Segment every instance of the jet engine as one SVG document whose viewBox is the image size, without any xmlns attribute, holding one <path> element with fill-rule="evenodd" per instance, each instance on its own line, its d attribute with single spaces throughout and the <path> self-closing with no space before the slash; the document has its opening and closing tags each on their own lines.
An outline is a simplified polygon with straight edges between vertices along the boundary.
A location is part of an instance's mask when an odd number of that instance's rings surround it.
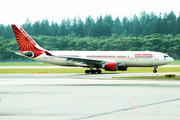
<svg viewBox="0 0 180 120">
<path fill-rule="evenodd" d="M 118 66 L 118 70 L 123 71 L 127 71 L 128 68 L 126 67 Z"/>
<path fill-rule="evenodd" d="M 102 68 L 106 70 L 107 71 L 117 71 L 118 70 L 118 66 L 116 62 L 112 63 L 106 63 L 102 65 Z"/>
</svg>

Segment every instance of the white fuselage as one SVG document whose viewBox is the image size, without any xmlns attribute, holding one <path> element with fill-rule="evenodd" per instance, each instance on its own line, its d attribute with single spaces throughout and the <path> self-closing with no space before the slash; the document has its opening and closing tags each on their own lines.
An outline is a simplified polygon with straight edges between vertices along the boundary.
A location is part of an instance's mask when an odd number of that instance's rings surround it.
<svg viewBox="0 0 180 120">
<path fill-rule="evenodd" d="M 122 63 L 117 65 L 119 66 L 134 67 L 155 67 L 167 64 L 173 61 L 174 61 L 173 58 L 170 57 L 166 54 L 158 52 L 146 51 L 47 51 L 53 55 L 58 56 L 66 56 L 84 58 L 94 59 L 103 60 L 108 62 L 115 61 Z M 67 58 L 49 56 L 44 53 L 44 54 L 41 55 L 35 58 L 32 58 L 32 59 L 43 62 L 57 65 L 66 66 L 79 66 L 88 67 L 89 65 L 83 63 L 71 61 L 67 61 Z"/>
<path fill-rule="evenodd" d="M 16 51 L 10 50 L 10 52 L 14 52 L 19 55 L 20 55 L 39 61 L 52 64 L 64 66 L 75 66 L 86 67 L 90 67 L 90 69 L 85 71 L 86 74 L 90 73 L 92 74 L 96 73 L 100 74 L 102 72 L 100 68 L 104 69 L 107 71 L 127 70 L 127 67 L 154 67 L 154 71 L 152 72 L 156 73 L 157 72 L 156 68 L 161 65 L 164 65 L 174 61 L 173 58 L 170 57 L 166 54 L 158 52 L 146 51 L 49 51 L 44 49 L 37 44 L 22 28 L 16 26 L 16 25 L 13 24 L 11 25 L 15 35 L 20 51 Z M 93 69 L 96 68 L 96 70 Z"/>
</svg>

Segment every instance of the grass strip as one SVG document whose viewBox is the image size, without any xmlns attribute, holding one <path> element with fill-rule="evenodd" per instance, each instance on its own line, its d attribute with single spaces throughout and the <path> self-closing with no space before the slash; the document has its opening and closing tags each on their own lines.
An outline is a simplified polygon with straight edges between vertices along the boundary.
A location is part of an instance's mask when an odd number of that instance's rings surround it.
<svg viewBox="0 0 180 120">
<path fill-rule="evenodd" d="M 17 69 L 14 68 L 10 69 L 0 69 L 0 74 L 6 74 L 27 73 L 36 73 L 40 72 L 53 73 L 84 73 L 86 69 L 89 69 L 87 68 L 15 68 Z M 152 72 L 154 68 L 150 67 L 131 67 L 126 71 L 108 71 L 102 70 L 102 73 L 152 73 Z M 158 73 L 165 72 L 180 72 L 180 67 L 161 67 L 157 69 Z"/>
<path fill-rule="evenodd" d="M 41 62 L 22 62 L 18 63 L 0 63 L 0 66 L 55 66 L 55 65 Z"/>
<path fill-rule="evenodd" d="M 53 64 L 51 64 L 40 62 L 18 62 L 20 63 L 16 62 L 18 63 L 14 62 L 16 63 L 0 63 L 0 66 L 53 66 Z M 167 65 L 180 65 L 180 61 L 174 61 L 171 63 Z"/>
<path fill-rule="evenodd" d="M 48 73 L 84 73 L 85 69 L 83 68 L 40 68 L 40 69 L 38 68 L 34 69 L 30 68 L 26 69 L 27 68 L 23 69 L 25 68 L 21 69 L 0 69 L 0 74 L 9 74 L 24 73 L 32 73 L 30 74 L 35 73 L 43 72 Z"/>
<path fill-rule="evenodd" d="M 167 65 L 180 65 L 180 60 L 176 60 L 178 61 L 174 61 L 171 63 Z"/>
</svg>

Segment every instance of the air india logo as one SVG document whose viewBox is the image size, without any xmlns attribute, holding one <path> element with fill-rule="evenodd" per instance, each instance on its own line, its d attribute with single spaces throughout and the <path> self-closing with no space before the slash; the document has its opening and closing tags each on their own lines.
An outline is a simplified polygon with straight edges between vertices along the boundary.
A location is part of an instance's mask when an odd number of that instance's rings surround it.
<svg viewBox="0 0 180 120">
<path fill-rule="evenodd" d="M 32 57 L 34 58 L 44 53 L 45 51 L 43 50 L 41 50 L 35 46 L 37 46 L 36 42 L 34 42 L 34 41 L 22 28 L 18 28 L 14 25 L 12 25 L 13 30 L 18 44 L 19 48 L 21 52 L 25 51 L 29 51 L 33 52 L 34 56 Z"/>
<path fill-rule="evenodd" d="M 34 51 L 38 48 L 35 47 L 36 43 L 33 41 L 31 37 L 29 37 L 23 29 L 20 29 L 21 31 L 22 32 L 14 31 L 18 34 L 15 34 L 19 47 L 21 51 Z"/>
<path fill-rule="evenodd" d="M 20 30 L 26 37 L 29 41 L 32 41 L 30 42 L 34 45 L 36 45 L 36 44 L 30 36 L 21 28 L 20 29 Z"/>
</svg>

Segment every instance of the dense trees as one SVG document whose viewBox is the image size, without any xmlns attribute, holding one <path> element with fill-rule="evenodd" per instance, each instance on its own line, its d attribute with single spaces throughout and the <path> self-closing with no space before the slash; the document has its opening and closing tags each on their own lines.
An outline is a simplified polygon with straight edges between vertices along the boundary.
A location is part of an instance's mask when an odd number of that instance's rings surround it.
<svg viewBox="0 0 180 120">
<path fill-rule="evenodd" d="M 171 56 L 176 59 L 180 57 L 180 51 L 179 53 L 180 45 L 180 34 L 174 36 L 171 34 L 164 35 L 160 34 L 155 34 L 143 36 L 135 37 L 131 36 L 123 37 L 125 36 L 120 36 L 116 33 L 108 37 L 107 36 L 95 37 L 86 37 L 74 36 L 73 34 L 65 36 L 59 37 L 42 35 L 36 36 L 32 36 L 33 38 L 39 45 L 48 50 L 78 50 L 84 50 L 105 51 L 147 51 L 145 50 L 153 51 L 157 51 L 169 54 Z M 16 61 L 27 60 L 24 58 L 14 54 L 7 51 L 5 50 L 14 50 L 19 51 L 15 38 L 11 38 L 5 39 L 2 37 L 0 37 L 0 53 L 1 53 L 0 57 L 0 61 L 8 61 L 15 60 Z"/>
<path fill-rule="evenodd" d="M 103 16 L 105 17 L 100 16 L 95 20 L 89 15 L 84 22 L 78 17 L 71 20 L 69 19 L 63 19 L 59 25 L 53 22 L 53 20 L 50 24 L 47 18 L 42 21 L 37 21 L 32 24 L 28 18 L 22 26 L 28 33 L 30 35 L 36 40 L 38 44 L 46 49 L 51 50 L 113 50 L 143 50 L 158 51 L 162 52 L 167 53 L 174 57 L 180 57 L 180 51 L 179 53 L 180 45 L 180 16 L 176 17 L 173 11 L 168 14 L 164 13 L 163 18 L 161 14 L 158 16 L 152 12 L 153 13 L 147 14 L 145 11 L 140 13 L 139 17 L 135 15 L 130 19 L 125 16 L 121 21 L 117 16 L 114 21 L 112 17 L 113 16 L 109 15 Z M 4 50 L 8 49 L 13 50 L 19 50 L 16 42 L 14 36 L 12 29 L 10 25 L 6 26 L 0 24 L 0 61 L 11 60 L 16 59 L 20 60 L 25 59 L 16 55 L 10 53 Z"/>
<path fill-rule="evenodd" d="M 172 10 L 169 14 L 164 13 L 163 18 L 160 12 L 159 16 L 158 16 L 152 12 L 152 13 L 148 14 L 144 11 L 145 12 L 141 12 L 139 17 L 135 15 L 130 19 L 125 16 L 122 20 L 122 22 L 117 16 L 114 21 L 112 17 L 113 16 L 109 15 L 103 16 L 105 17 L 99 16 L 95 21 L 90 15 L 86 18 L 85 22 L 82 21 L 80 17 L 72 19 L 73 20 L 67 19 L 63 19 L 59 25 L 58 24 L 53 22 L 53 20 L 50 24 L 47 18 L 42 21 L 36 21 L 33 25 L 28 18 L 22 26 L 30 35 L 36 36 L 40 35 L 57 36 L 65 36 L 74 33 L 78 36 L 85 37 L 89 36 L 94 37 L 106 36 L 110 36 L 115 33 L 119 34 L 117 35 L 133 36 L 138 37 L 136 36 L 143 35 L 141 36 L 150 35 L 156 33 L 160 33 L 164 35 L 166 34 L 170 34 L 175 35 L 180 33 L 180 16 L 176 17 L 176 16 Z M 14 37 L 10 25 L 6 26 L 5 26 L 1 24 L 0 27 L 0 36 L 2 36 L 5 38 L 10 38 Z"/>
</svg>

